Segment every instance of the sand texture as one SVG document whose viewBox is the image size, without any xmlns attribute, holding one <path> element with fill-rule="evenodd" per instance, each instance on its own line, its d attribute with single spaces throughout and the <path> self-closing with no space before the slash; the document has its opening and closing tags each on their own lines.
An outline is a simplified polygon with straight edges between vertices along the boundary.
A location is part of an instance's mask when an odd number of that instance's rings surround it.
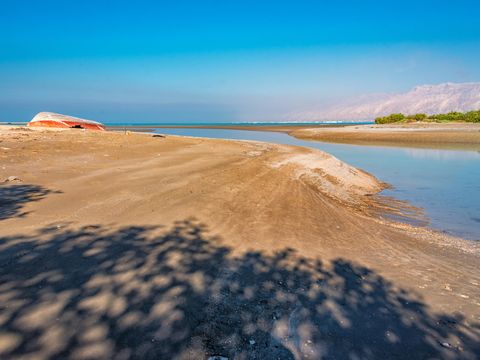
<svg viewBox="0 0 480 360">
<path fill-rule="evenodd" d="M 426 148 L 460 149 L 480 151 L 480 124 L 466 123 L 408 123 L 404 124 L 368 125 L 359 125 L 339 127 L 324 127 L 293 129 L 289 129 L 289 134 L 301 139 L 322 141 L 340 143 L 346 143 L 366 145 L 403 146 Z"/>
<path fill-rule="evenodd" d="M 37 130 L 2 127 L 0 131 L 0 180 L 9 180 L 0 184 L 0 359 L 206 359 L 217 354 L 231 359 L 410 358 L 476 359 L 480 350 L 480 296 L 479 249 L 475 244 L 422 229 L 389 222 L 378 215 L 377 193 L 386 186 L 372 176 L 325 153 L 303 148 L 242 141 L 231 141 L 129 133 Z"/>
</svg>

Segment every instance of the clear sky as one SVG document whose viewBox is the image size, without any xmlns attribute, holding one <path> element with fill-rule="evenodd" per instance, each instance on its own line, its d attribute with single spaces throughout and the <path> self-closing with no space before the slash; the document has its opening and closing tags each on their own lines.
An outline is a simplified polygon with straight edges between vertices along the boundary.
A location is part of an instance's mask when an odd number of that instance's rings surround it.
<svg viewBox="0 0 480 360">
<path fill-rule="evenodd" d="M 37 111 L 54 111 L 107 122 L 277 121 L 292 112 L 309 110 L 344 98 L 372 92 L 392 92 L 405 91 L 418 84 L 480 81 L 480 0 L 330 1 L 249 1 L 185 1 L 123 1 L 5 0 L 0 3 L 0 121 L 28 121 Z"/>
</svg>

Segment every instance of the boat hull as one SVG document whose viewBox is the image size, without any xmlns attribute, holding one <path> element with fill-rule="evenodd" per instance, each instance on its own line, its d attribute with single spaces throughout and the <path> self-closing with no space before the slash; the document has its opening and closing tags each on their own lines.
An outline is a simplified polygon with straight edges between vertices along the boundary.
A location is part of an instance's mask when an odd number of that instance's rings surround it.
<svg viewBox="0 0 480 360">
<path fill-rule="evenodd" d="M 43 112 L 36 115 L 26 126 L 33 127 L 63 128 L 74 128 L 92 130 L 98 130 L 102 131 L 105 130 L 105 126 L 102 124 L 94 121 L 82 119 L 70 116 L 45 112 Z"/>
<path fill-rule="evenodd" d="M 100 130 L 102 131 L 106 129 L 103 125 L 86 123 L 71 121 L 61 121 L 63 122 L 48 120 L 39 120 L 41 121 L 32 122 L 27 124 L 28 127 L 40 127 L 63 128 L 76 128 L 92 130 Z"/>
</svg>

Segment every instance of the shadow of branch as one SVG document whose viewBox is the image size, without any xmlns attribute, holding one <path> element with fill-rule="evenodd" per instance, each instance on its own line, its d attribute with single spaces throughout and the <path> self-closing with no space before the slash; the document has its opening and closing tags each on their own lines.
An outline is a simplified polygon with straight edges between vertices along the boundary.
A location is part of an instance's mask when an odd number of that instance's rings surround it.
<svg viewBox="0 0 480 360">
<path fill-rule="evenodd" d="M 0 315 L 2 330 L 0 337 L 0 356 L 5 359 L 27 356 L 38 359 L 49 358 L 74 359 L 197 359 L 215 355 L 222 355 L 231 359 L 355 358 L 359 359 L 394 358 L 473 358 L 479 353 L 480 333 L 478 326 L 467 326 L 461 317 L 434 313 L 415 295 L 398 288 L 375 272 L 344 259 L 338 259 L 328 264 L 321 261 L 300 256 L 292 248 L 273 254 L 250 252 L 235 257 L 230 248 L 221 245 L 221 239 L 208 236 L 206 227 L 193 220 L 177 221 L 169 231 L 153 227 L 129 227 L 114 231 L 98 226 L 90 226 L 74 230 L 48 230 L 32 236 L 15 236 L 0 238 Z"/>
<path fill-rule="evenodd" d="M 27 203 L 41 200 L 51 193 L 61 193 L 58 191 L 53 191 L 37 185 L 25 184 L 19 185 L 0 185 L 0 221 L 3 220 L 14 217 L 25 217 L 29 213 L 21 211 Z"/>
</svg>

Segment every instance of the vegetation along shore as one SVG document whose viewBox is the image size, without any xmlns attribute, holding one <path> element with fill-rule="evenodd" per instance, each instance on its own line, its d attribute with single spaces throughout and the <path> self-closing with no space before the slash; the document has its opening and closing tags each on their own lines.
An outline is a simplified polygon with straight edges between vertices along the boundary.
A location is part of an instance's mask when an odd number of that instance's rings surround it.
<svg viewBox="0 0 480 360">
<path fill-rule="evenodd" d="M 401 113 L 393 114 L 387 116 L 381 117 L 377 117 L 374 122 L 378 124 L 383 124 L 403 122 L 427 121 L 434 122 L 461 122 L 480 123 L 480 110 L 475 111 L 461 112 L 451 112 L 444 114 L 440 114 L 428 115 L 423 113 L 419 113 L 411 115 L 405 115 Z"/>
</svg>

